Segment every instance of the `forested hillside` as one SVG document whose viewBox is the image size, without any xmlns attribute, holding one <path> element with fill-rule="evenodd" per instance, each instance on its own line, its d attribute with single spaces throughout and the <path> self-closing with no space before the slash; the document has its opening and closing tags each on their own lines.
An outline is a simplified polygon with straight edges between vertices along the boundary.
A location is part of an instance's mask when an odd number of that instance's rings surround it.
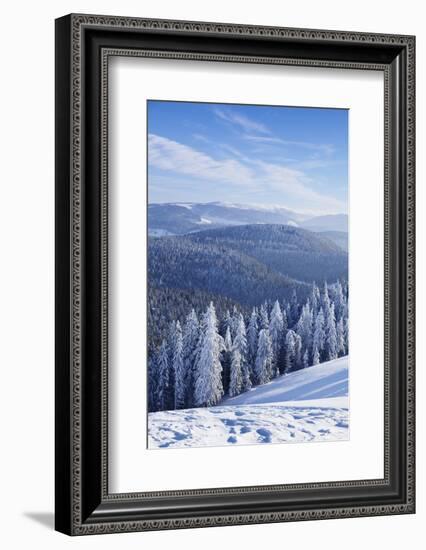
<svg viewBox="0 0 426 550">
<path fill-rule="evenodd" d="M 242 304 L 254 306 L 267 299 L 290 297 L 293 288 L 307 286 L 293 280 L 242 250 L 238 250 L 237 244 L 213 239 L 205 240 L 198 240 L 195 235 L 157 238 L 150 237 L 148 251 L 148 270 L 149 284 L 154 287 L 193 290 L 199 290 L 227 297 Z M 241 248 L 245 245 L 242 241 Z"/>
<path fill-rule="evenodd" d="M 348 252 L 349 248 L 348 237 L 348 232 L 340 231 L 322 231 L 317 233 L 319 236 L 327 238 L 333 242 L 346 252 Z"/>
<path fill-rule="evenodd" d="M 244 254 L 255 259 L 272 270 L 293 279 L 310 282 L 315 281 L 334 280 L 347 277 L 347 253 L 330 239 L 306 230 L 286 225 L 268 224 L 258 224 L 254 225 L 246 225 L 210 230 L 206 230 L 186 236 L 185 238 L 200 245 L 213 246 L 227 252 L 231 251 L 240 254 Z"/>
</svg>

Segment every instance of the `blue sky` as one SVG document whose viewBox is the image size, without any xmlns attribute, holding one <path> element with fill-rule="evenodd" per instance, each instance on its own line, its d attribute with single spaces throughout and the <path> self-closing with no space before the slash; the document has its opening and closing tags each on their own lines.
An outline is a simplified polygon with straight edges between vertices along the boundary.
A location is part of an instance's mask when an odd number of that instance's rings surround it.
<svg viewBox="0 0 426 550">
<path fill-rule="evenodd" d="M 148 170 L 149 202 L 210 202 L 215 201 L 285 207 L 298 212 L 313 214 L 326 214 L 347 213 L 348 179 L 348 110 L 331 109 L 160 101 L 149 100 L 148 105 Z"/>
</svg>

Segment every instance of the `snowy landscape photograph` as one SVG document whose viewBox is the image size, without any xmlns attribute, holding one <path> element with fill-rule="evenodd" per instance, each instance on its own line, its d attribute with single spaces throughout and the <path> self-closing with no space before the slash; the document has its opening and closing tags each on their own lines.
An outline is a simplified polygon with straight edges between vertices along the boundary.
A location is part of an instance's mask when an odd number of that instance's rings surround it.
<svg viewBox="0 0 426 550">
<path fill-rule="evenodd" d="M 148 220 L 148 352 L 147 369 L 148 427 L 148 449 L 339 441 L 349 439 L 349 331 L 348 224 L 348 111 L 344 109 L 185 102 L 148 100 L 147 104 Z"/>
</svg>

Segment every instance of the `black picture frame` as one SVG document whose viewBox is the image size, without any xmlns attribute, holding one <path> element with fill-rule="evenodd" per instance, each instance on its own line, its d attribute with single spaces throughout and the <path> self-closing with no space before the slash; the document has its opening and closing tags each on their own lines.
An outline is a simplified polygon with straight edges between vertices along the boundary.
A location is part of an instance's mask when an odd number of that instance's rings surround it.
<svg viewBox="0 0 426 550">
<path fill-rule="evenodd" d="M 56 530 L 71 535 L 77 535 L 257 523 L 415 513 L 414 396 L 414 283 L 415 55 L 415 36 L 316 30 L 71 14 L 56 20 L 56 446 Z M 135 55 L 150 57 L 222 60 L 232 62 L 271 63 L 383 71 L 385 84 L 384 202 L 385 210 L 385 388 L 384 479 L 372 480 L 179 491 L 121 494 L 108 494 L 107 444 L 108 362 L 107 345 L 107 203 L 108 177 L 105 145 L 108 108 L 106 85 L 108 57 L 112 55 Z"/>
</svg>

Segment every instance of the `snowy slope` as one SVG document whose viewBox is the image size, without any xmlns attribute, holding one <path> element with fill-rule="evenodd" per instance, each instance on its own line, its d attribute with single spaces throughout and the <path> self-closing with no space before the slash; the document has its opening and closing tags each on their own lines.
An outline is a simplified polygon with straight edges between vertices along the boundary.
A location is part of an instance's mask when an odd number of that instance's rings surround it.
<svg viewBox="0 0 426 550">
<path fill-rule="evenodd" d="M 273 381 L 234 398 L 228 398 L 216 407 L 191 409 L 150 413 L 148 419 L 148 448 L 170 448 L 294 442 L 347 440 L 349 435 L 348 402 L 348 359 L 343 358 L 277 378 Z"/>
<path fill-rule="evenodd" d="M 255 387 L 251 390 L 235 397 L 223 400 L 223 404 L 232 405 L 259 404 L 306 400 L 314 400 L 338 397 L 347 397 L 348 393 L 348 356 L 279 377 L 267 384 Z"/>
</svg>

